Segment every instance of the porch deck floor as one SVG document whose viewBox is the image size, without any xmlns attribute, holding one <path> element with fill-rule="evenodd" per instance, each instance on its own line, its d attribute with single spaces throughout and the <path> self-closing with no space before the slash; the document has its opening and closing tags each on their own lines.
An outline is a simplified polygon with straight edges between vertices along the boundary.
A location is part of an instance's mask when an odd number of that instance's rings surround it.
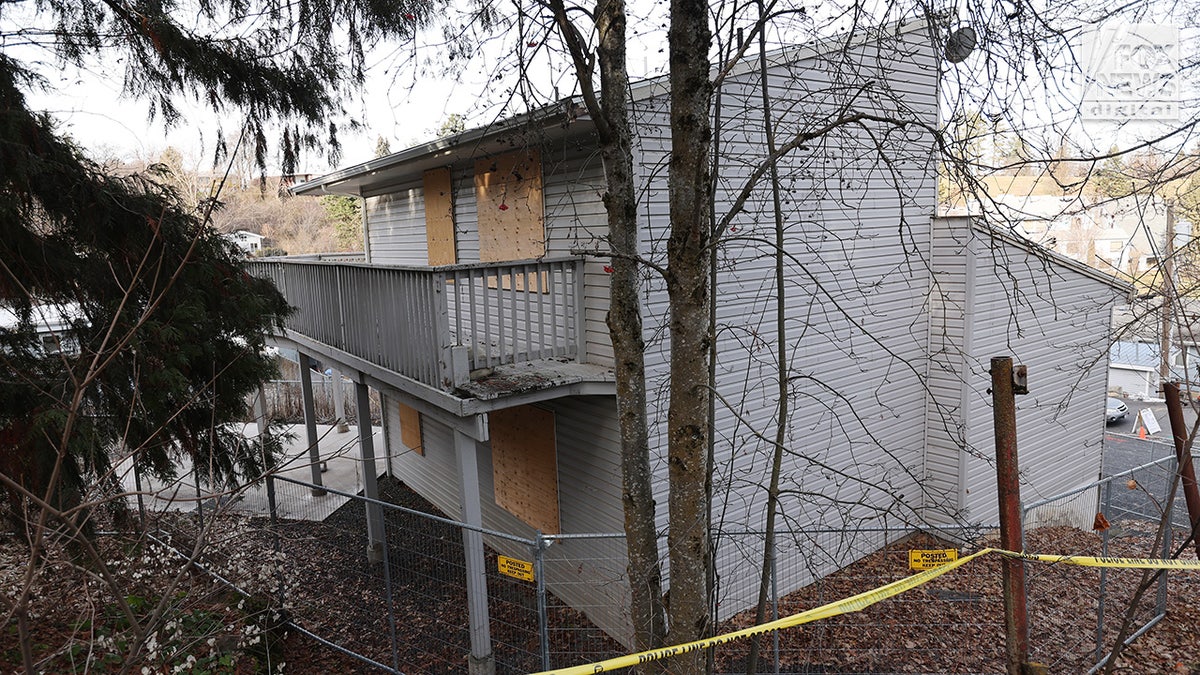
<svg viewBox="0 0 1200 675">
<path fill-rule="evenodd" d="M 194 511 L 202 498 L 206 512 L 218 505 L 224 510 L 253 515 L 267 516 L 270 512 L 265 482 L 254 483 L 228 493 L 216 494 L 202 483 L 198 490 L 190 466 L 185 462 L 179 466 L 179 479 L 169 484 L 159 484 L 143 479 L 143 489 L 146 508 L 151 511 L 160 510 Z M 348 432 L 339 433 L 333 425 L 318 425 L 318 445 L 321 458 L 327 468 L 321 475 L 324 487 L 355 495 L 363 489 L 357 427 L 351 424 Z M 277 481 L 277 490 L 286 490 L 289 498 L 278 500 L 280 507 L 278 517 L 288 519 L 323 520 L 346 502 L 348 498 L 330 493 L 314 497 L 307 488 Z M 294 424 L 284 428 L 293 438 L 285 443 L 278 476 L 312 483 L 304 424 Z M 383 448 L 382 430 L 375 425 L 373 436 L 377 468 L 382 473 L 386 461 Z M 125 470 L 122 482 L 130 493 L 136 489 L 132 471 Z M 243 433 L 252 440 L 257 434 L 257 424 L 244 424 Z M 136 499 L 130 499 L 136 508 Z"/>
</svg>

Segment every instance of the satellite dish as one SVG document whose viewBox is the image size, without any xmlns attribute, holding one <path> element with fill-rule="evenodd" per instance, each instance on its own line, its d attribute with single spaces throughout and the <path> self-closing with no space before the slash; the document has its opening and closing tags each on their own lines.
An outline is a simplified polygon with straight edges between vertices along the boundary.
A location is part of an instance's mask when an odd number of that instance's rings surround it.
<svg viewBox="0 0 1200 675">
<path fill-rule="evenodd" d="M 970 26 L 964 26 L 952 32 L 947 40 L 945 51 L 945 60 L 955 64 L 962 62 L 972 53 L 977 43 L 977 34 Z"/>
</svg>

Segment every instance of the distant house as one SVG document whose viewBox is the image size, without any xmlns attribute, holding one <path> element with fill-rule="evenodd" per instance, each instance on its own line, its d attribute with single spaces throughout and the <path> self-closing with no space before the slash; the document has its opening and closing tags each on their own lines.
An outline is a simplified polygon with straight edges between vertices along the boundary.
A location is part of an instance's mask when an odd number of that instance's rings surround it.
<svg viewBox="0 0 1200 675">
<path fill-rule="evenodd" d="M 81 308 L 73 302 L 62 305 L 35 305 L 32 309 L 31 322 L 42 351 L 45 355 L 61 354 L 73 355 L 79 353 L 79 345 L 72 328 L 82 321 L 87 321 L 83 318 Z M 0 332 L 15 330 L 19 325 L 20 318 L 15 311 L 0 301 Z"/>
<path fill-rule="evenodd" d="M 244 230 L 238 230 L 224 235 L 249 255 L 254 255 L 263 249 L 266 239 L 264 236 Z"/>
<path fill-rule="evenodd" d="M 1111 393 L 1124 397 L 1142 400 L 1162 398 L 1161 365 L 1161 346 L 1157 343 L 1126 341 L 1116 341 L 1110 347 L 1108 388 Z M 1200 376 L 1196 375 L 1200 357 L 1194 344 L 1183 347 L 1175 346 L 1169 351 L 1168 367 L 1171 379 L 1188 384 L 1193 390 L 1200 386 Z M 1185 357 L 1184 348 L 1188 351 Z"/>
<path fill-rule="evenodd" d="M 852 110 L 900 123 L 865 121 L 842 125 L 779 162 L 789 271 L 786 310 L 794 402 L 785 444 L 785 520 L 796 530 L 859 533 L 854 545 L 799 537 L 780 542 L 779 556 L 797 561 L 781 571 L 780 594 L 830 573 L 911 529 L 957 523 L 995 523 L 997 506 L 990 440 L 989 357 L 1007 355 L 1028 366 L 1031 394 L 1018 401 L 1023 489 L 1042 496 L 1089 483 L 1100 472 L 1109 319 L 1113 304 L 1130 290 L 1106 275 L 966 218 L 937 219 L 933 129 L 938 112 L 939 57 L 927 25 L 915 24 L 775 53 L 769 66 L 780 138 L 788 138 Z M 274 279 L 296 309 L 280 342 L 337 367 L 383 395 L 386 469 L 453 517 L 515 534 L 620 532 L 623 527 L 614 359 L 605 320 L 609 305 L 604 176 L 594 123 L 575 106 L 563 105 L 367 161 L 297 185 L 297 195 L 345 194 L 364 200 L 365 262 L 278 259 L 253 265 L 254 273 Z M 777 406 L 774 262 L 766 242 L 775 235 L 769 185 L 757 187 L 720 247 L 717 278 L 714 518 L 719 536 L 741 536 L 762 528 L 768 430 Z M 567 539 L 547 550 L 548 588 L 620 640 L 630 641 L 624 543 L 615 539 Z M 665 78 L 634 85 L 630 101 L 643 257 L 661 264 L 669 225 L 667 171 L 672 149 Z M 766 153 L 757 61 L 735 64 L 723 82 L 717 213 L 724 213 Z M 661 527 L 666 525 L 667 302 L 662 279 L 647 273 L 642 291 L 652 464 Z M 715 551 L 720 578 L 737 579 L 753 567 L 753 546 L 742 538 Z M 722 617 L 750 606 L 749 586 L 728 583 L 718 597 Z M 510 545 L 498 537 L 488 543 L 504 553 Z"/>
</svg>

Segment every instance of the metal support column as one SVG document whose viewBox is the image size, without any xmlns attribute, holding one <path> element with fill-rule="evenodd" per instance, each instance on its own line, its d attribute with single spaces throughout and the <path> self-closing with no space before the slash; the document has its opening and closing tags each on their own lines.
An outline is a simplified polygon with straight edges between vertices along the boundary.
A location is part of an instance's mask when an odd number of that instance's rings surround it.
<svg viewBox="0 0 1200 675">
<path fill-rule="evenodd" d="M 321 466 L 312 379 L 312 360 L 302 351 L 299 355 L 299 363 L 303 409 L 310 465 L 310 474 L 313 485 L 323 487 Z M 320 487 L 314 487 L 311 491 L 313 496 L 323 496 L 328 493 Z"/>
<path fill-rule="evenodd" d="M 457 429 L 454 433 L 456 455 L 459 472 L 459 483 L 462 521 L 472 527 L 463 529 L 464 554 L 465 558 L 471 651 L 469 662 L 469 675 L 494 675 L 495 663 L 491 645 L 484 549 L 481 531 L 482 521 L 479 472 L 476 441 Z"/>
<path fill-rule="evenodd" d="M 369 412 L 370 408 L 369 387 L 361 381 L 355 383 L 357 405 L 359 410 L 358 419 L 359 442 L 364 491 L 364 496 L 371 500 L 379 501 L 378 475 L 373 444 L 373 430 Z M 366 505 L 368 544 L 368 559 L 373 563 L 383 563 L 383 548 L 385 544 L 384 533 L 384 518 L 381 506 L 369 500 Z"/>
</svg>

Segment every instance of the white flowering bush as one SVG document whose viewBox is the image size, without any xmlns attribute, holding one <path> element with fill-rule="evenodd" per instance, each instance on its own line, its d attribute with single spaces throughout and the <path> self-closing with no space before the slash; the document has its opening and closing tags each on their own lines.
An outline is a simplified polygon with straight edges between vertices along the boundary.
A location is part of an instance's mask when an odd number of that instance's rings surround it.
<svg viewBox="0 0 1200 675">
<path fill-rule="evenodd" d="M 180 550 L 192 550 L 195 533 L 183 527 L 174 539 L 159 534 L 161 541 L 108 536 L 94 542 L 103 553 L 103 564 L 88 568 L 61 550 L 53 551 L 39 570 L 29 613 L 44 625 L 56 625 L 62 641 L 58 646 L 39 645 L 38 671 L 60 673 L 108 672 L 132 663 L 131 672 L 147 675 L 285 672 L 281 649 L 287 623 L 278 601 L 283 561 L 263 539 L 248 541 L 255 533 L 252 523 L 245 519 L 223 518 L 207 524 L 209 541 L 202 541 L 203 556 L 195 561 L 248 593 L 238 593 L 181 557 Z M 9 597 L 22 567 L 17 550 L 3 552 L 14 559 L 0 571 L 0 592 Z M 0 647 L 0 672 L 21 671 L 20 652 Z M 113 594 L 114 580 L 122 593 Z"/>
</svg>

